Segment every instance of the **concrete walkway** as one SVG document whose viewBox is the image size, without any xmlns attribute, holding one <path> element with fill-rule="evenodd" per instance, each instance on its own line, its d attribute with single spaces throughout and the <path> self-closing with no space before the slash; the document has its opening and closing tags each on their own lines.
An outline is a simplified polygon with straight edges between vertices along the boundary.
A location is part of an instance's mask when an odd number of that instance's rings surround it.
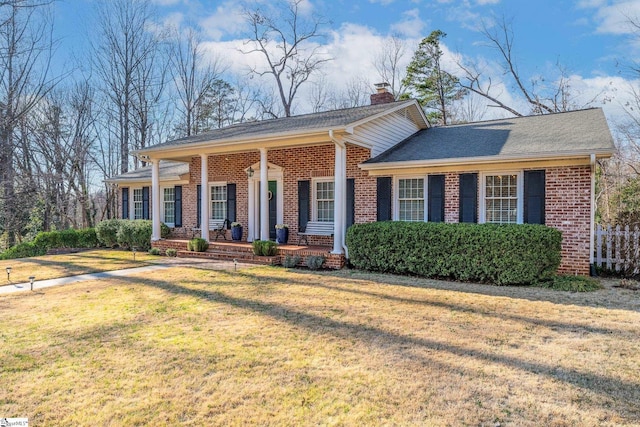
<svg viewBox="0 0 640 427">
<path fill-rule="evenodd" d="M 171 265 L 152 265 L 148 266 L 101 272 L 91 273 L 60 278 L 44 280 L 34 282 L 34 290 L 75 283 L 88 280 L 116 277 L 121 277 L 139 273 L 171 268 Z M 30 282 L 1 286 L 0 295 L 9 294 L 31 290 Z"/>
</svg>

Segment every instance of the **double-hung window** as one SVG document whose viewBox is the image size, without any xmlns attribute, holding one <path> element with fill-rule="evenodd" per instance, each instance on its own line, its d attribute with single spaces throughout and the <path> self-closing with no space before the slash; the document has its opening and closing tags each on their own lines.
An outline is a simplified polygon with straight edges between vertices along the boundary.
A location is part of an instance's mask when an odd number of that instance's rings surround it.
<svg viewBox="0 0 640 427">
<path fill-rule="evenodd" d="M 400 178 L 398 181 L 397 189 L 398 187 L 398 220 L 403 221 L 424 221 L 425 217 L 425 203 L 424 178 Z"/>
<path fill-rule="evenodd" d="M 314 220 L 321 222 L 334 222 L 334 183 L 333 179 L 329 180 L 324 179 L 314 181 Z"/>
<path fill-rule="evenodd" d="M 486 223 L 509 224 L 522 223 L 522 174 L 516 172 L 512 173 L 489 173 L 483 174 L 482 187 L 482 205 L 481 212 L 482 216 L 481 220 Z"/>
<path fill-rule="evenodd" d="M 173 226 L 175 222 L 175 192 L 174 187 L 163 188 L 163 222 L 169 226 Z"/>
<path fill-rule="evenodd" d="M 133 191 L 133 219 L 143 219 L 143 192 L 142 188 L 134 188 Z"/>
<path fill-rule="evenodd" d="M 211 219 L 216 220 L 222 220 L 226 219 L 227 215 L 227 187 L 225 182 L 220 184 L 215 184 L 211 185 L 210 190 L 211 214 Z"/>
</svg>

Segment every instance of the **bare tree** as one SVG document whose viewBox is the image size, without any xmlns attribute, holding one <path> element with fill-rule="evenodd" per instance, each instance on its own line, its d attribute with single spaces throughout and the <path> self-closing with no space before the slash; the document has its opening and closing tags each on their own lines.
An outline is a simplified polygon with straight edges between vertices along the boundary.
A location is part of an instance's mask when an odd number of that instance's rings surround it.
<svg viewBox="0 0 640 427">
<path fill-rule="evenodd" d="M 164 83 L 158 73 L 163 74 L 166 67 L 157 61 L 160 48 L 160 38 L 150 31 L 153 14 L 148 0 L 113 0 L 100 3 L 97 10 L 98 20 L 98 38 L 93 44 L 93 64 L 101 83 L 101 88 L 108 102 L 105 108 L 110 109 L 112 117 L 116 119 L 113 131 L 118 142 L 120 173 L 128 172 L 129 167 L 130 149 L 149 145 L 150 109 L 157 104 Z"/>
<path fill-rule="evenodd" d="M 396 100 L 406 92 L 406 86 L 404 85 L 403 78 L 406 72 L 406 67 L 403 63 L 407 53 L 407 41 L 398 36 L 394 35 L 385 39 L 380 49 L 377 53 L 374 59 L 373 64 L 382 82 L 389 83 L 392 93 Z"/>
<path fill-rule="evenodd" d="M 246 54 L 259 53 L 264 57 L 266 67 L 255 67 L 250 70 L 251 73 L 259 76 L 272 75 L 277 89 L 277 95 L 282 105 L 285 116 L 289 117 L 292 113 L 293 103 L 300 87 L 331 58 L 321 53 L 319 45 L 314 44 L 314 40 L 323 37 L 321 29 L 325 22 L 317 16 L 312 17 L 309 21 L 305 21 L 301 10 L 304 0 L 288 0 L 267 4 L 261 4 L 252 8 L 245 9 L 245 16 L 251 28 L 250 40 L 245 44 L 249 47 L 241 52 Z"/>
<path fill-rule="evenodd" d="M 18 217 L 24 214 L 18 208 L 16 189 L 17 178 L 15 169 L 16 147 L 20 143 L 16 128 L 40 101 L 52 88 L 57 80 L 50 77 L 49 68 L 53 49 L 51 21 L 47 3 L 28 0 L 5 0 L 0 5 L 0 172 L 2 199 L 2 222 L 9 246 L 13 244 L 19 231 Z M 25 134 L 19 138 L 26 138 Z"/>
<path fill-rule="evenodd" d="M 559 72 L 557 76 L 551 79 L 540 76 L 533 78 L 528 84 L 519 70 L 514 50 L 514 34 L 511 23 L 503 17 L 497 26 L 491 27 L 485 22 L 482 23 L 481 32 L 492 48 L 496 51 L 503 66 L 503 74 L 510 78 L 511 84 L 531 108 L 531 112 L 523 112 L 513 105 L 508 105 L 500 99 L 502 93 L 497 93 L 495 88 L 496 84 L 477 64 L 458 62 L 462 75 L 460 86 L 469 91 L 485 98 L 491 102 L 490 106 L 503 109 L 516 116 L 522 116 L 530 113 L 537 114 L 543 114 L 573 110 L 586 107 L 596 101 L 602 94 L 598 94 L 586 102 L 581 103 L 572 91 L 570 78 L 566 68 L 558 63 L 556 66 Z"/>
</svg>

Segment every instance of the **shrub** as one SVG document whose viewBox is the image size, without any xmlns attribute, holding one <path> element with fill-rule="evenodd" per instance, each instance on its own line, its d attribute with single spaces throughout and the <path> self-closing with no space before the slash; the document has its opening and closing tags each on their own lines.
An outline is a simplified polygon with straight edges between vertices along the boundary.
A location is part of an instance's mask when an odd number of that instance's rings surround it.
<svg viewBox="0 0 640 427">
<path fill-rule="evenodd" d="M 317 270 L 321 268 L 325 261 L 325 257 L 321 255 L 311 255 L 306 258 L 305 263 L 307 267 L 311 270 Z"/>
<path fill-rule="evenodd" d="M 561 234 L 558 230 L 540 225 L 522 224 L 518 225 L 422 223 L 396 222 L 387 221 L 367 224 L 356 224 L 347 230 L 347 245 L 349 249 L 350 261 L 356 268 L 367 270 L 400 274 L 412 274 L 427 277 L 449 278 L 454 280 L 488 282 L 500 285 L 528 285 L 552 279 L 561 261 Z"/>
<path fill-rule="evenodd" d="M 296 267 L 301 260 L 301 257 L 297 255 L 292 256 L 290 255 L 286 255 L 282 262 L 282 265 L 286 268 L 292 268 Z"/>
<path fill-rule="evenodd" d="M 33 242 L 23 242 L 8 249 L 1 254 L 0 255 L 0 259 L 5 260 L 9 259 L 24 258 L 45 255 L 47 251 L 44 247 L 40 247 L 36 246 Z"/>
<path fill-rule="evenodd" d="M 152 248 L 148 250 L 149 254 L 157 256 L 162 254 L 161 253 L 160 249 L 156 248 Z"/>
<path fill-rule="evenodd" d="M 277 244 L 274 242 L 266 240 L 256 240 L 252 242 L 253 251 L 256 256 L 275 256 L 277 253 Z"/>
<path fill-rule="evenodd" d="M 97 236 L 95 228 L 86 228 L 84 229 L 77 230 L 78 238 L 77 243 L 77 247 L 86 248 L 94 248 L 99 246 L 99 242 Z"/>
<path fill-rule="evenodd" d="M 209 242 L 202 238 L 195 238 L 190 240 L 189 240 L 187 244 L 187 248 L 189 251 L 198 252 L 203 252 L 207 250 L 209 246 Z"/>
<path fill-rule="evenodd" d="M 551 280 L 539 283 L 537 286 L 561 291 L 578 292 L 589 292 L 603 289 L 602 284 L 597 280 L 589 277 L 579 276 L 557 275 Z"/>
<path fill-rule="evenodd" d="M 51 249 L 61 247 L 60 232 L 55 231 L 51 231 L 47 232 L 41 232 L 36 235 L 32 243 L 39 248 L 44 249 L 45 254 L 48 249 Z"/>
<path fill-rule="evenodd" d="M 167 248 L 165 252 L 166 256 L 171 257 L 176 257 L 177 255 L 177 250 L 173 248 Z"/>
<path fill-rule="evenodd" d="M 118 244 L 117 235 L 118 230 L 121 222 L 126 220 L 112 219 L 109 220 L 105 220 L 98 223 L 95 229 L 97 238 L 100 243 L 108 247 L 114 247 Z"/>
</svg>

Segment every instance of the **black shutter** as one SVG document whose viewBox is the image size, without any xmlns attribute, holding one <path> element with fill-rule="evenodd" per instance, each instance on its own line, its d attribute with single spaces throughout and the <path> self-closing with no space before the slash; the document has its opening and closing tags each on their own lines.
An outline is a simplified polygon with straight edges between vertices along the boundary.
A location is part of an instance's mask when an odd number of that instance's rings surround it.
<svg viewBox="0 0 640 427">
<path fill-rule="evenodd" d="M 382 221 L 391 220 L 392 218 L 391 208 L 392 204 L 391 194 L 392 188 L 392 177 L 378 177 L 377 180 L 377 221 Z"/>
<path fill-rule="evenodd" d="M 227 183 L 227 219 L 232 222 L 236 222 L 236 183 Z M 230 224 L 227 224 L 228 228 L 230 228 Z"/>
<path fill-rule="evenodd" d="M 352 178 L 348 178 L 346 182 L 346 225 L 345 229 L 349 227 L 355 223 L 355 180 Z"/>
<path fill-rule="evenodd" d="M 537 224 L 545 224 L 545 171 L 543 170 L 524 171 L 524 223 Z"/>
<path fill-rule="evenodd" d="M 182 186 L 175 186 L 174 189 L 174 227 L 182 227 Z"/>
<path fill-rule="evenodd" d="M 201 186 L 199 183 L 197 186 L 197 222 L 196 227 L 200 229 L 201 223 Z"/>
<path fill-rule="evenodd" d="M 298 227 L 300 232 L 305 232 L 307 224 L 309 220 L 310 206 L 310 181 L 298 181 Z"/>
<path fill-rule="evenodd" d="M 129 188 L 122 188 L 122 219 L 129 219 Z"/>
<path fill-rule="evenodd" d="M 428 175 L 428 222 L 444 222 L 445 206 L 445 175 Z"/>
<path fill-rule="evenodd" d="M 478 200 L 477 199 L 478 177 L 477 173 L 468 173 L 466 174 L 460 174 L 459 177 L 460 197 L 459 204 L 459 222 L 477 223 Z"/>
<path fill-rule="evenodd" d="M 142 188 L 142 199 L 143 204 L 142 206 L 143 210 L 142 215 L 142 219 L 146 219 L 146 220 L 150 219 L 150 217 L 149 212 L 150 214 L 149 205 L 149 187 L 147 186 Z"/>
</svg>

